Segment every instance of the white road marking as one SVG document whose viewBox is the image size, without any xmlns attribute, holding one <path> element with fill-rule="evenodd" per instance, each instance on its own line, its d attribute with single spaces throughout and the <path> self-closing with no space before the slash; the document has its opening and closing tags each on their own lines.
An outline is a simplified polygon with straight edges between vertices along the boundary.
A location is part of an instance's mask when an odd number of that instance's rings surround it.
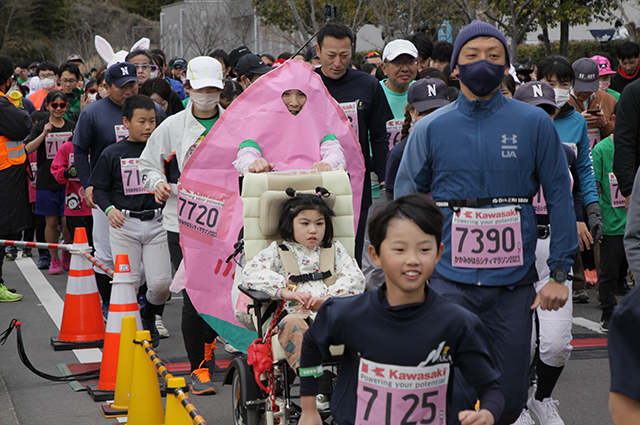
<svg viewBox="0 0 640 425">
<path fill-rule="evenodd" d="M 64 307 L 64 303 L 55 290 L 47 280 L 31 258 L 16 259 L 16 264 L 42 304 L 58 329 L 60 330 Z M 102 356 L 101 350 L 97 348 L 72 350 L 78 359 L 80 363 L 88 363 L 101 362 Z"/>
<path fill-rule="evenodd" d="M 590 330 L 596 332 L 600 334 L 605 334 L 607 333 L 601 331 L 600 328 L 600 324 L 582 317 L 574 317 L 571 322 L 575 325 L 581 326 Z"/>
</svg>

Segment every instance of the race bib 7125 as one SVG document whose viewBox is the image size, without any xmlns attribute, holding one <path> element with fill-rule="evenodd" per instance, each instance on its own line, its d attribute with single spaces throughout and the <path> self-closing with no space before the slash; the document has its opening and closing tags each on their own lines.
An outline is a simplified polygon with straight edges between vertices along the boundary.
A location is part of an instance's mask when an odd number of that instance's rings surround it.
<svg viewBox="0 0 640 425">
<path fill-rule="evenodd" d="M 446 363 L 420 367 L 400 366 L 381 364 L 361 358 L 358 372 L 357 401 L 355 425 L 369 425 L 385 424 L 390 425 L 423 424 L 446 425 L 446 400 L 450 369 L 450 365 Z"/>
</svg>

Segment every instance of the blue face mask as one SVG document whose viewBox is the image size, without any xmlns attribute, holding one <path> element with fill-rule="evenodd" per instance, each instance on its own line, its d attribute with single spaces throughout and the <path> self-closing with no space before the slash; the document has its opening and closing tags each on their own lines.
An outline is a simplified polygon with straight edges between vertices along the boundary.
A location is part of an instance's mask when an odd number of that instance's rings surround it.
<svg viewBox="0 0 640 425">
<path fill-rule="evenodd" d="M 486 60 L 480 60 L 466 65 L 458 64 L 460 81 L 474 94 L 479 97 L 483 97 L 488 95 L 494 90 L 501 85 L 504 78 L 505 65 L 495 64 Z"/>
</svg>

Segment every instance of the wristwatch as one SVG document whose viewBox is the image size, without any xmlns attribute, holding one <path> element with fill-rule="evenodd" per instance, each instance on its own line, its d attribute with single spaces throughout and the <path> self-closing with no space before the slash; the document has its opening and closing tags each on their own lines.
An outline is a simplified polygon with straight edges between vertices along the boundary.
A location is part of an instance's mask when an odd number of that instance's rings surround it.
<svg viewBox="0 0 640 425">
<path fill-rule="evenodd" d="M 568 272 L 563 269 L 555 269 L 551 274 L 551 279 L 552 279 L 556 282 L 562 284 L 564 284 L 568 278 Z"/>
</svg>

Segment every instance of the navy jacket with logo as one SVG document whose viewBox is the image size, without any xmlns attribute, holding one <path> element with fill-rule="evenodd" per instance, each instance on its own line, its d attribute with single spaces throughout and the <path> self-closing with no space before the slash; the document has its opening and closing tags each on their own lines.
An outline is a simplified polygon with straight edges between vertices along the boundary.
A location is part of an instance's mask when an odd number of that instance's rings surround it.
<svg viewBox="0 0 640 425">
<path fill-rule="evenodd" d="M 547 262 L 551 270 L 559 269 L 570 270 L 578 245 L 577 231 L 566 158 L 557 132 L 551 119 L 543 110 L 520 101 L 507 98 L 498 90 L 489 100 L 469 101 L 461 92 L 457 101 L 436 111 L 418 122 L 410 135 L 395 182 L 395 198 L 417 192 L 431 192 L 435 201 L 443 201 L 479 198 L 514 197 L 534 197 L 541 183 L 546 198 L 552 232 L 550 254 Z M 521 213 L 521 223 L 524 259 L 524 265 L 499 268 L 454 268 L 451 263 L 451 223 L 453 211 L 450 207 L 441 209 L 445 216 L 443 234 L 444 254 L 435 271 L 447 279 L 461 283 L 500 286 L 534 282 L 524 282 L 534 262 L 537 239 L 536 217 L 532 205 L 524 204 Z"/>
</svg>

